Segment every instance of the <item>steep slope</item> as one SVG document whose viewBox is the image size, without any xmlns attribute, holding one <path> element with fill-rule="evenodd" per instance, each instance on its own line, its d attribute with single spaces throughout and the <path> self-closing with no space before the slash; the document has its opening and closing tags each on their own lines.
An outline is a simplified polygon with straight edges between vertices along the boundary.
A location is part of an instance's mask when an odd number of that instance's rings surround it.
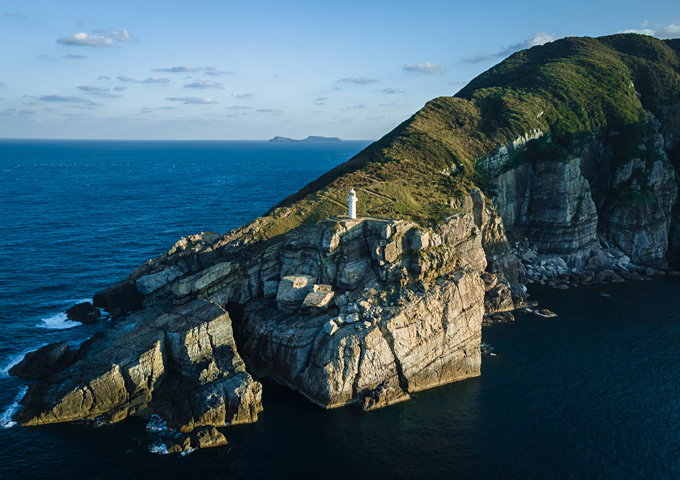
<svg viewBox="0 0 680 480">
<path fill-rule="evenodd" d="M 590 185 L 564 187 L 573 191 L 572 200 L 583 202 L 583 196 L 591 196 L 603 221 L 591 220 L 592 227 L 619 237 L 618 230 L 639 222 L 659 223 L 661 218 L 651 219 L 654 211 L 661 210 L 665 219 L 675 199 L 673 173 L 667 160 L 678 163 L 680 80 L 677 40 L 664 41 L 640 35 L 630 34 L 598 38 L 568 38 L 519 52 L 473 80 L 455 96 L 434 99 L 388 135 L 286 199 L 245 230 L 255 239 L 275 237 L 301 225 L 307 225 L 344 211 L 348 189 L 355 188 L 359 196 L 358 212 L 363 215 L 403 218 L 425 225 L 435 223 L 461 209 L 460 199 L 474 186 L 493 195 L 498 187 L 498 175 L 526 164 L 534 165 L 554 161 L 566 162 L 586 156 L 577 170 Z M 657 175 L 656 182 L 612 187 L 617 167 L 640 157 L 639 176 Z M 650 210 L 636 219 L 608 210 L 630 209 Z M 521 237 L 542 229 L 523 222 Z M 660 265 L 664 262 L 642 253 L 637 260 Z M 592 243 L 595 230 L 591 229 L 587 241 Z M 594 150 L 603 150 L 599 158 L 593 158 Z M 622 239 L 617 243 L 632 252 Z M 536 212 L 536 219 L 546 215 Z M 576 242 L 576 250 L 584 244 Z"/>
</svg>

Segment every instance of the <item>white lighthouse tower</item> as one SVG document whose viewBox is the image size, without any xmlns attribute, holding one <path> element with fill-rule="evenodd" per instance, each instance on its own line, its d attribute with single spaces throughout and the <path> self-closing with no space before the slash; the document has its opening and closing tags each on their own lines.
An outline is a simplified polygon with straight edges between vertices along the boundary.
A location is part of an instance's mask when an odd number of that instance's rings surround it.
<svg viewBox="0 0 680 480">
<path fill-rule="evenodd" d="M 354 189 L 350 189 L 348 200 L 349 204 L 348 217 L 351 219 L 356 219 L 356 209 L 357 197 Z"/>
</svg>

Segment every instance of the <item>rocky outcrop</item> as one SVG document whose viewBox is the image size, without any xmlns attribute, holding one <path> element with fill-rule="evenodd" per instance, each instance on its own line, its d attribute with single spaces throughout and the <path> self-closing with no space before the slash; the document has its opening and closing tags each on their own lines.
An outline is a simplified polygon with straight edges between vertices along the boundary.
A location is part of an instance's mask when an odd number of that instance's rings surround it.
<svg viewBox="0 0 680 480">
<path fill-rule="evenodd" d="M 131 415 L 159 414 L 178 430 L 188 432 L 199 426 L 218 426 L 255 421 L 261 408 L 261 387 L 245 370 L 245 366 L 236 349 L 229 315 L 217 305 L 203 300 L 197 300 L 163 313 L 160 307 L 139 312 L 122 321 L 114 328 L 89 340 L 78 351 L 79 359 L 69 369 L 51 376 L 41 383 L 32 385 L 21 402 L 24 407 L 16 417 L 25 426 L 96 418 L 114 423 Z"/>
<path fill-rule="evenodd" d="M 67 317 L 71 320 L 78 321 L 84 323 L 91 323 L 95 322 L 99 319 L 101 315 L 100 311 L 89 302 L 84 302 L 73 306 L 66 311 Z"/>
<path fill-rule="evenodd" d="M 374 408 L 407 399 L 411 393 L 479 374 L 479 348 L 484 289 L 478 273 L 486 267 L 481 231 L 469 213 L 450 217 L 440 228 L 430 231 L 406 222 L 364 219 L 354 220 L 328 220 L 318 227 L 297 232 L 262 253 L 259 264 L 240 268 L 249 272 L 249 292 L 263 292 L 255 299 L 230 285 L 214 293 L 213 298 L 242 305 L 236 327 L 239 346 L 251 370 L 258 376 L 268 376 L 298 391 L 316 404 L 328 408 L 351 404 Z M 275 299 L 271 293 L 273 284 L 277 286 Z"/>
<path fill-rule="evenodd" d="M 8 373 L 13 376 L 25 378 L 30 377 L 44 377 L 62 370 L 71 364 L 75 359 L 75 353 L 70 348 L 67 342 L 57 342 L 42 347 L 35 351 L 27 353 L 22 361 L 10 368 Z"/>
</svg>

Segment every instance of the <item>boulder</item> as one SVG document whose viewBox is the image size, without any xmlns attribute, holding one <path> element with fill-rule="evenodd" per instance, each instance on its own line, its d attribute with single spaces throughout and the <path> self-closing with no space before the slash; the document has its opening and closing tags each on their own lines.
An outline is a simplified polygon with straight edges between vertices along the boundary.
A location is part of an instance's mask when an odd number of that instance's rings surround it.
<svg viewBox="0 0 680 480">
<path fill-rule="evenodd" d="M 307 275 L 292 275 L 284 277 L 279 283 L 276 300 L 280 308 L 286 310 L 296 310 L 300 307 L 308 294 L 313 291 L 314 283 L 314 278 Z"/>
<path fill-rule="evenodd" d="M 100 311 L 89 302 L 84 302 L 75 305 L 67 310 L 66 314 L 69 319 L 72 320 L 84 323 L 94 323 L 99 319 L 101 315 Z"/>
<path fill-rule="evenodd" d="M 93 301 L 94 307 L 102 308 L 116 316 L 131 312 L 138 311 L 145 296 L 139 291 L 134 283 L 130 281 L 123 281 L 109 288 L 95 294 Z"/>
<path fill-rule="evenodd" d="M 331 336 L 337 332 L 338 328 L 338 326 L 334 320 L 329 320 L 324 326 L 324 331 L 330 336 Z"/>
<path fill-rule="evenodd" d="M 329 307 L 334 296 L 334 293 L 331 291 L 314 291 L 307 294 L 302 304 L 302 309 L 312 309 L 325 310 Z"/>
<path fill-rule="evenodd" d="M 225 436 L 214 427 L 202 427 L 193 431 L 190 436 L 191 438 L 191 444 L 193 448 L 209 448 L 227 445 L 227 440 Z"/>
<path fill-rule="evenodd" d="M 8 373 L 13 376 L 25 378 L 28 377 L 42 377 L 47 376 L 62 370 L 74 361 L 75 352 L 71 351 L 67 342 L 58 342 L 44 346 L 37 350 L 26 354 L 24 359 L 10 369 Z"/>
</svg>

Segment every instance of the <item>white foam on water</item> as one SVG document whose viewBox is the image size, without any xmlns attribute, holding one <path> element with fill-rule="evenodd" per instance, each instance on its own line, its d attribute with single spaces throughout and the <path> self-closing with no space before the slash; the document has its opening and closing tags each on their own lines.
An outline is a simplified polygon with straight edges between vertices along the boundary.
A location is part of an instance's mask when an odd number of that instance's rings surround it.
<svg viewBox="0 0 680 480">
<path fill-rule="evenodd" d="M 69 320 L 65 312 L 62 312 L 50 317 L 41 320 L 42 323 L 37 324 L 36 327 L 40 328 L 56 330 L 61 329 L 68 329 L 82 325 L 82 323 L 77 321 Z"/>
<path fill-rule="evenodd" d="M 4 410 L 0 415 L 0 428 L 6 429 L 14 427 L 17 423 L 11 419 L 20 407 L 19 402 L 27 392 L 28 386 L 25 385 L 21 387 L 19 392 L 15 398 L 13 403 Z"/>
<path fill-rule="evenodd" d="M 154 414 L 150 418 L 148 423 L 146 427 L 146 432 L 163 433 L 169 433 L 170 429 L 167 427 L 167 423 L 159 416 Z"/>
<path fill-rule="evenodd" d="M 148 446 L 149 453 L 163 455 L 169 454 L 169 452 L 167 446 L 160 440 L 159 440 Z"/>
<path fill-rule="evenodd" d="M 102 428 L 111 425 L 111 422 L 108 421 L 101 417 L 96 417 L 92 422 L 94 428 Z"/>
</svg>

